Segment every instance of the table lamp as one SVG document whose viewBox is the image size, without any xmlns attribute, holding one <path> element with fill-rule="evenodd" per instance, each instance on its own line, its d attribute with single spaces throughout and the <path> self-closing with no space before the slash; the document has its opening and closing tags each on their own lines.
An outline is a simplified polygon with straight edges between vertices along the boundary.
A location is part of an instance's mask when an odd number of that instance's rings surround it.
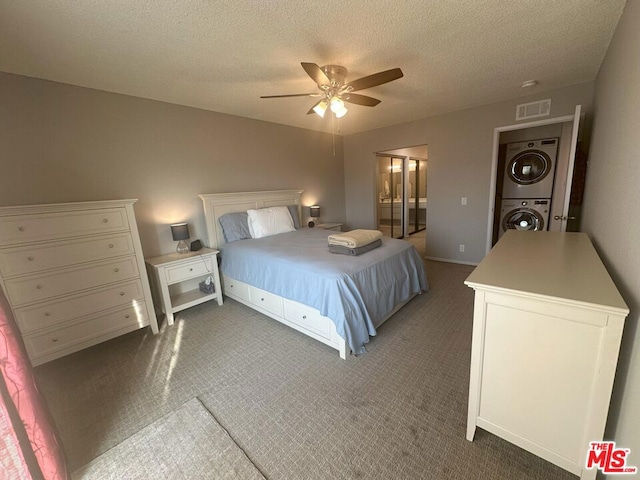
<svg viewBox="0 0 640 480">
<path fill-rule="evenodd" d="M 186 223 L 181 223 L 177 224 L 172 224 L 171 229 L 173 240 L 178 242 L 176 249 L 177 252 L 181 254 L 187 253 L 190 251 L 189 246 L 185 240 L 187 240 L 190 238 L 188 224 Z"/>
<path fill-rule="evenodd" d="M 313 205 L 309 207 L 310 209 L 310 215 L 312 218 L 308 223 L 308 227 L 312 229 L 315 225 L 315 221 L 320 217 L 320 206 L 318 205 Z"/>
</svg>

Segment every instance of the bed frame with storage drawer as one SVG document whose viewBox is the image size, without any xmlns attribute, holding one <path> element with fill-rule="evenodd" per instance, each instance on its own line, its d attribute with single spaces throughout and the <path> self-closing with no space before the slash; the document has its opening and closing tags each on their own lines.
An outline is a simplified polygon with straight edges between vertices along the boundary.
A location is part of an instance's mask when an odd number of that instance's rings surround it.
<svg viewBox="0 0 640 480">
<path fill-rule="evenodd" d="M 222 272 L 222 287 L 225 295 L 337 350 L 343 360 L 351 352 L 344 339 L 338 335 L 335 325 L 331 319 L 323 315 L 316 309 L 228 277 Z M 299 218 L 301 218 L 301 207 L 300 198 L 303 190 L 282 190 L 278 191 L 247 192 L 198 195 L 203 201 L 210 248 L 217 248 L 226 243 L 218 219 L 225 214 L 275 206 L 297 205 Z M 378 324 L 381 325 L 410 300 L 399 305 Z"/>
</svg>

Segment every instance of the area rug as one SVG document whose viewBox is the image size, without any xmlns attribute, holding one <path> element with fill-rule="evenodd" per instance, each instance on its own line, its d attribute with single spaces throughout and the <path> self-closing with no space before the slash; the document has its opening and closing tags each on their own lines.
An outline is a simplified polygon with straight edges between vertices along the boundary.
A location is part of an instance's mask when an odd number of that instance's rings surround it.
<svg viewBox="0 0 640 480">
<path fill-rule="evenodd" d="M 264 480 L 264 478 L 199 400 L 194 398 L 175 411 L 159 419 L 73 473 L 73 479 L 79 480 L 90 479 L 102 480 L 109 479 L 189 479 L 200 478 L 221 479 Z"/>
</svg>

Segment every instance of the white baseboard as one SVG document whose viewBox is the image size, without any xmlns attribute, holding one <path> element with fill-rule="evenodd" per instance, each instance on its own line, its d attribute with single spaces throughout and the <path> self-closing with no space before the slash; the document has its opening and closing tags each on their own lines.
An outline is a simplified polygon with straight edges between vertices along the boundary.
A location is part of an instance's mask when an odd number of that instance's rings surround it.
<svg viewBox="0 0 640 480">
<path fill-rule="evenodd" d="M 450 259 L 425 256 L 424 258 L 428 260 L 450 263 L 460 264 L 465 265 L 476 266 L 479 264 L 476 262 L 471 262 L 458 260 Z"/>
</svg>

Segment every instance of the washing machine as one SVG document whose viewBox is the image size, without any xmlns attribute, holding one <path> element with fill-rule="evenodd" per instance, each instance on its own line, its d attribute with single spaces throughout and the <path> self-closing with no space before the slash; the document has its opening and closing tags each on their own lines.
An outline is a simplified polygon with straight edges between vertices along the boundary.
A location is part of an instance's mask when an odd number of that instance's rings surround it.
<svg viewBox="0 0 640 480">
<path fill-rule="evenodd" d="M 508 229 L 523 230 L 547 230 L 551 200 L 547 198 L 541 199 L 504 199 L 502 202 L 500 222 L 498 237 L 499 239 Z"/>
<path fill-rule="evenodd" d="M 506 148 L 506 156 L 502 198 L 516 198 L 520 199 L 551 198 L 552 196 L 558 145 L 558 137 L 538 140 L 508 144 Z"/>
</svg>

